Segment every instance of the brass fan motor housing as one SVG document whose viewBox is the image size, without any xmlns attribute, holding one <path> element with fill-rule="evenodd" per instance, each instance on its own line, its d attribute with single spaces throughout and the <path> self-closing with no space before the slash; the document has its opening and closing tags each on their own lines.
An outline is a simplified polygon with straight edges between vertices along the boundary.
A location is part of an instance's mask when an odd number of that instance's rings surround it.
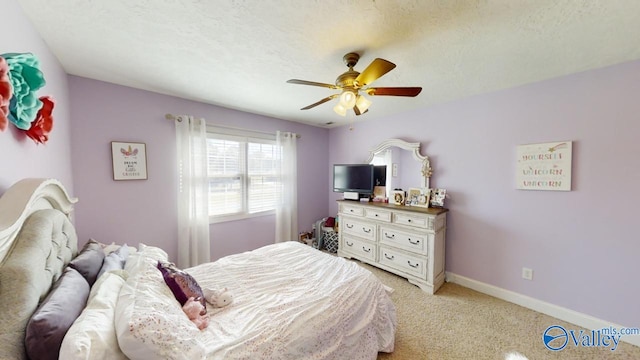
<svg viewBox="0 0 640 360">
<path fill-rule="evenodd" d="M 360 57 L 358 53 L 349 53 L 343 56 L 344 62 L 350 69 L 337 77 L 335 83 L 338 87 L 349 90 L 356 90 L 360 87 L 355 83 L 355 79 L 361 74 L 353 69 L 357 63 Z"/>
<path fill-rule="evenodd" d="M 359 87 L 355 84 L 355 80 L 360 73 L 356 71 L 352 70 L 350 70 L 340 75 L 336 80 L 335 84 L 340 88 L 346 89 L 347 88 L 351 88 L 355 89 Z"/>
</svg>

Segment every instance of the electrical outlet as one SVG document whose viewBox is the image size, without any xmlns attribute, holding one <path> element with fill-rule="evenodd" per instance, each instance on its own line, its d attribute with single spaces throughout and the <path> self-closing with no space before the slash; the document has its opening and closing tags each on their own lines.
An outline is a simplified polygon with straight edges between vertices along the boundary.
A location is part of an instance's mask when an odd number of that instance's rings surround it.
<svg viewBox="0 0 640 360">
<path fill-rule="evenodd" d="M 533 270 L 529 268 L 523 267 L 522 270 L 522 278 L 528 280 L 532 280 L 533 278 Z"/>
</svg>

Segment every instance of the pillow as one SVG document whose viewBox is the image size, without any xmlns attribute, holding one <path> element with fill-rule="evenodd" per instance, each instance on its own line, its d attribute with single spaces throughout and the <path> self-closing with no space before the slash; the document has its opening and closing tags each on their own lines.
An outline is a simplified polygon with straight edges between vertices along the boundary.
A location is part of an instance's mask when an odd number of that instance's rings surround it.
<svg viewBox="0 0 640 360">
<path fill-rule="evenodd" d="M 139 251 L 146 255 L 147 256 L 154 258 L 157 260 L 168 260 L 168 256 L 166 252 L 162 249 L 158 247 L 147 245 L 140 243 L 139 246 Z"/>
<path fill-rule="evenodd" d="M 32 316 L 27 324 L 25 340 L 25 348 L 30 359 L 56 360 L 65 334 L 82 311 L 86 304 L 90 289 L 88 283 L 84 277 L 73 268 L 67 267 L 60 278 L 55 282 L 50 292 Z"/>
<path fill-rule="evenodd" d="M 193 277 L 189 274 L 177 268 L 174 264 L 166 262 L 158 261 L 157 266 L 163 276 L 165 282 L 182 307 L 190 297 L 192 297 L 203 305 L 203 311 L 199 314 L 203 315 L 207 313 L 205 298 L 202 289 Z"/>
<path fill-rule="evenodd" d="M 125 244 L 113 252 L 119 255 L 125 262 L 130 254 L 130 248 L 125 242 Z"/>
<path fill-rule="evenodd" d="M 129 253 L 133 253 L 137 251 L 136 247 L 130 246 L 126 245 L 128 244 L 121 245 L 114 243 L 116 242 L 111 242 L 113 243 L 107 245 L 102 243 L 104 254 L 105 252 L 105 256 L 117 250 L 122 247 L 126 247 Z"/>
<path fill-rule="evenodd" d="M 93 285 L 102 266 L 105 255 L 104 254 L 101 244 L 93 239 L 90 239 L 84 246 L 78 254 L 69 264 L 70 267 L 76 270 L 86 279 L 90 286 Z"/>
<path fill-rule="evenodd" d="M 103 250 L 105 254 L 105 256 L 116 250 L 121 247 L 120 245 L 116 244 L 115 243 L 115 242 L 110 243 L 112 244 L 104 244 L 103 246 Z"/>
<path fill-rule="evenodd" d="M 128 273 L 132 275 L 137 273 L 143 263 L 142 259 L 150 259 L 154 267 L 158 260 L 168 261 L 168 256 L 164 250 L 156 247 L 144 245 L 140 242 L 138 252 L 132 252 L 129 256 L 126 263 L 124 268 Z"/>
<path fill-rule="evenodd" d="M 125 245 L 120 247 L 116 250 L 108 254 L 104 259 L 102 266 L 99 271 L 97 277 L 98 279 L 106 272 L 114 270 L 119 270 L 124 269 L 125 264 L 127 259 L 129 255 L 129 250 L 125 243 Z"/>
<path fill-rule="evenodd" d="M 69 329 L 62 342 L 59 355 L 59 359 L 103 359 L 126 360 L 127 358 L 119 348 L 115 328 L 115 312 L 117 300 L 125 279 L 116 272 L 110 272 L 99 276 L 91 290 L 86 307 Z"/>
</svg>

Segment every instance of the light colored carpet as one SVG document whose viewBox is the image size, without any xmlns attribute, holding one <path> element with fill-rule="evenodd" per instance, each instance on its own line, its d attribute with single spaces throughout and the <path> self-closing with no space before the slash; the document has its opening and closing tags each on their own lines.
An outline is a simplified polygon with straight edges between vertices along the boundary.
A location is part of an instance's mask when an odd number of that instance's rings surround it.
<svg viewBox="0 0 640 360">
<path fill-rule="evenodd" d="M 452 283 L 445 283 L 435 295 L 429 295 L 403 278 L 360 262 L 355 262 L 373 272 L 385 285 L 394 289 L 390 296 L 396 305 L 398 321 L 394 352 L 390 354 L 379 353 L 378 360 L 419 360 L 432 359 L 436 360 L 463 359 L 503 359 L 508 352 L 518 351 L 531 360 L 548 359 L 640 359 L 640 347 L 621 342 L 615 351 L 599 347 L 576 347 L 570 342 L 562 351 L 552 352 L 545 347 L 542 340 L 542 334 L 550 325 L 560 325 L 566 329 L 580 331 L 580 327 L 499 299 L 472 290 Z"/>
</svg>

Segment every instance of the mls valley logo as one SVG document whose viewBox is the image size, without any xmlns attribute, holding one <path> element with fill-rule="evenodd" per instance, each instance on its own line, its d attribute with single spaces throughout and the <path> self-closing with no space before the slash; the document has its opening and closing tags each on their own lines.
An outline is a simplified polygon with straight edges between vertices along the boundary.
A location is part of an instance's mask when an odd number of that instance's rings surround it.
<svg viewBox="0 0 640 360">
<path fill-rule="evenodd" d="M 552 351 L 559 351 L 564 349 L 568 344 L 572 344 L 576 347 L 603 347 L 608 348 L 612 351 L 616 350 L 623 335 L 635 335 L 640 334 L 640 329 L 636 328 L 618 328 L 611 327 L 588 331 L 586 330 L 567 330 L 563 327 L 558 325 L 554 325 L 547 328 L 544 332 L 542 336 L 543 341 L 546 348 Z"/>
</svg>

